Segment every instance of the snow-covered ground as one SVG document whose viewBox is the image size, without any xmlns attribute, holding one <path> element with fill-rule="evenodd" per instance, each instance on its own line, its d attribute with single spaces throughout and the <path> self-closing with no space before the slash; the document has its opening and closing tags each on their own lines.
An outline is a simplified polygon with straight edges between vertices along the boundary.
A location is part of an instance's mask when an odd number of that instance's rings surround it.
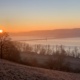
<svg viewBox="0 0 80 80">
<path fill-rule="evenodd" d="M 63 72 L 52 70 L 44 69 L 31 67 L 18 64 L 14 63 L 4 60 L 1 60 L 0 58 L 0 80 L 80 80 L 80 74 L 73 73 L 69 73 Z"/>
</svg>

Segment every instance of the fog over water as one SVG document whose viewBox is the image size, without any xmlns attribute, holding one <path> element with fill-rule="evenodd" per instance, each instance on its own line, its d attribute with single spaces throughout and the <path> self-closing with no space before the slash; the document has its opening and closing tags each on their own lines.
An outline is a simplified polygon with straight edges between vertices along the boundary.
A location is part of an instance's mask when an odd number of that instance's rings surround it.
<svg viewBox="0 0 80 80">
<path fill-rule="evenodd" d="M 44 38 L 37 37 L 27 36 L 14 36 L 13 35 L 12 40 L 17 41 L 24 42 L 30 45 L 50 45 L 51 47 L 55 46 L 54 47 L 58 46 L 63 45 L 65 49 L 70 49 L 68 48 L 73 49 L 76 47 L 79 49 L 80 49 L 80 38 L 66 38 L 54 39 L 50 39 L 46 38 L 48 39 Z"/>
<path fill-rule="evenodd" d="M 23 41 L 30 44 L 36 44 L 49 45 L 58 45 L 71 46 L 80 46 L 80 38 L 66 38 L 54 39 L 42 38 L 29 36 L 12 36 L 12 38 L 11 36 L 12 40 L 21 41 Z"/>
</svg>

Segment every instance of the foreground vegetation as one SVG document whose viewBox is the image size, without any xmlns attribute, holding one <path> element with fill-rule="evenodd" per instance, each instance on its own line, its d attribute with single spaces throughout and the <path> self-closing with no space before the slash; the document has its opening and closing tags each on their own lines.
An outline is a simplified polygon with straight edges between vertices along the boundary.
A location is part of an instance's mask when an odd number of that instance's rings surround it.
<svg viewBox="0 0 80 80">
<path fill-rule="evenodd" d="M 0 58 L 0 80 L 80 80 L 80 74 L 70 73 L 64 72 L 53 70 L 44 69 L 38 68 L 27 66 L 22 65 L 13 63 L 14 62 L 5 61 L 7 60 L 1 60 Z"/>
<path fill-rule="evenodd" d="M 62 46 L 58 46 L 54 47 L 56 46 L 51 47 L 50 45 L 31 45 L 24 43 L 11 41 L 7 33 L 2 33 L 4 34 L 0 35 L 0 58 L 5 59 L 16 62 L 22 64 L 31 66 L 45 68 L 49 69 L 58 70 L 70 72 L 76 72 L 80 73 L 80 66 L 79 59 L 80 61 L 80 54 L 78 49 L 76 46 L 72 51 L 69 47 L 69 49 L 65 50 L 65 47 L 61 45 Z M 76 62 L 76 59 L 78 63 L 76 64 L 79 64 L 79 65 L 74 66 Z M 22 56 L 24 55 L 27 57 Z M 71 61 L 75 60 L 74 61 L 74 62 Z"/>
<path fill-rule="evenodd" d="M 56 46 L 56 49 L 52 49 L 49 45 L 44 46 L 46 45 L 37 45 L 31 46 L 27 44 L 23 44 L 21 49 L 23 50 L 20 50 L 22 55 L 21 56 L 24 54 L 23 59 L 21 61 L 23 64 L 31 66 L 39 67 L 46 68 L 50 69 L 63 71 L 72 72 L 79 72 L 80 74 L 80 66 L 79 60 L 80 62 L 80 54 L 76 46 L 71 52 L 70 48 L 67 50 L 65 50 L 65 47 L 61 45 L 62 46 Z M 76 66 L 74 68 L 74 65 L 76 65 Z M 79 62 L 79 65 L 77 65 L 76 64 L 78 64 Z M 19 46 L 18 48 L 20 49 Z M 25 57 L 26 56 L 28 57 Z"/>
</svg>

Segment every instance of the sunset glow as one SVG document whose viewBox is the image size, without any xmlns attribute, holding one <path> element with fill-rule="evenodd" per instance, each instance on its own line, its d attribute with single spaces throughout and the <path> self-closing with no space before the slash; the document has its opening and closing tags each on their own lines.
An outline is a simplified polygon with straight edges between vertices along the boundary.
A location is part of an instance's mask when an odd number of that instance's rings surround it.
<svg viewBox="0 0 80 80">
<path fill-rule="evenodd" d="M 3 33 L 3 30 L 0 29 L 0 33 Z"/>
<path fill-rule="evenodd" d="M 45 0 L 47 1 L 43 0 L 18 0 L 20 1 L 14 0 L 1 0 L 0 3 L 0 29 L 2 25 L 6 31 L 7 30 L 9 32 L 18 32 L 38 30 L 49 30 L 67 28 L 80 28 L 80 9 L 79 11 L 80 7 L 80 3 L 79 5 L 80 1 L 78 0 L 70 0 L 72 1 L 68 0 L 67 1 L 65 0 Z"/>
</svg>

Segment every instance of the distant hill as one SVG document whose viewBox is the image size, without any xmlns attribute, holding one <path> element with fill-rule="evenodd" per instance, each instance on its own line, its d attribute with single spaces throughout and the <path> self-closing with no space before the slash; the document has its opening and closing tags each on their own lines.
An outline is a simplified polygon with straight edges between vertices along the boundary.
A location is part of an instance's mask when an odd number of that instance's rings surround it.
<svg viewBox="0 0 80 80">
<path fill-rule="evenodd" d="M 51 30 L 47 30 L 33 31 L 27 32 L 15 33 L 14 35 L 28 36 L 36 36 L 41 37 L 54 38 L 69 38 L 76 37 L 80 37 L 80 28 L 76 28 L 72 29 L 61 29 Z"/>
<path fill-rule="evenodd" d="M 38 68 L 34 67 L 36 68 L 32 67 L 26 66 L 14 63 L 4 60 L 1 60 L 0 58 L 0 80 L 80 80 L 80 74 L 70 73 L 63 72 L 52 70 Z"/>
</svg>

